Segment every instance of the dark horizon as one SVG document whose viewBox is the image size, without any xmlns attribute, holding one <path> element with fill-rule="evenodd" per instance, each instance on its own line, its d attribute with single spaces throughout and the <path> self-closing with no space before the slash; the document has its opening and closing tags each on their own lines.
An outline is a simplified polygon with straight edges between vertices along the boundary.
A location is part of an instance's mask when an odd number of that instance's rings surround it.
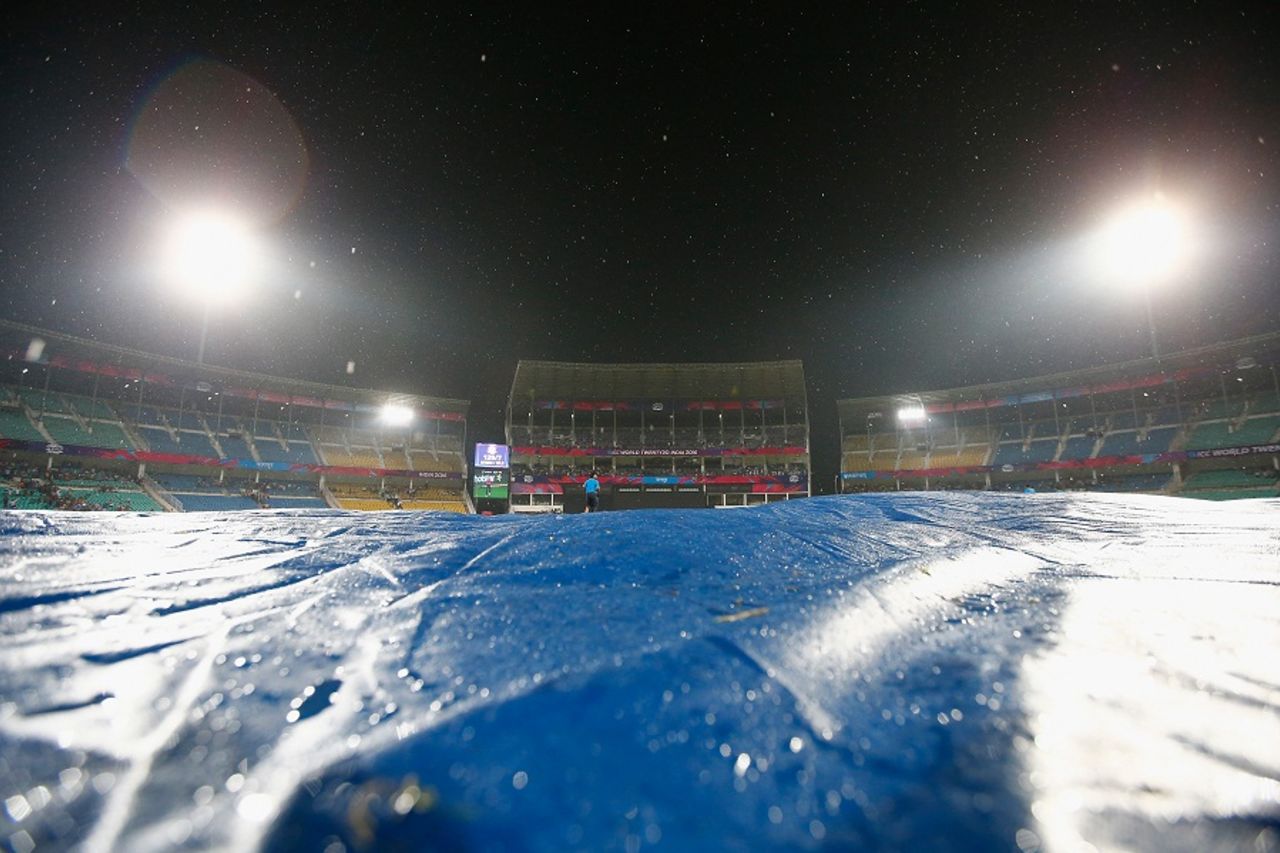
<svg viewBox="0 0 1280 853">
<path fill-rule="evenodd" d="M 837 456 L 835 399 L 1010 380 L 1145 356 L 1151 348 L 1142 298 L 1088 285 L 1079 269 L 1084 237 L 1112 207 L 1159 191 L 1191 208 L 1204 246 L 1199 258 L 1151 302 L 1162 349 L 1173 351 L 1280 328 L 1276 278 L 1280 183 L 1277 59 L 1266 34 L 1280 29 L 1275 6 L 1248 3 L 1229 10 L 1063 9 L 1034 14 L 1015 6 L 854 8 L 828 16 L 738 7 L 726 13 L 650 10 L 589 14 L 341 7 L 291 12 L 246 6 L 66 15 L 54 7 L 26 7 L 5 26 L 4 200 L 0 207 L 0 279 L 5 317 L 97 340 L 191 360 L 200 334 L 200 310 L 162 286 L 149 266 L 159 225 L 201 190 L 223 201 L 256 204 L 257 230 L 272 254 L 250 299 L 210 318 L 208 363 L 337 384 L 472 400 L 471 440 L 499 439 L 506 394 L 519 358 L 614 363 L 802 360 L 808 380 L 816 490 L 828 491 Z"/>
</svg>

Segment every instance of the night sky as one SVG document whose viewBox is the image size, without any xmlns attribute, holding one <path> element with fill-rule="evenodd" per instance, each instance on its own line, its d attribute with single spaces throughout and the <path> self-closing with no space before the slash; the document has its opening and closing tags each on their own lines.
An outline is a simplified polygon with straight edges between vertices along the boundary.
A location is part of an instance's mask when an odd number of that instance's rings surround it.
<svg viewBox="0 0 1280 853">
<path fill-rule="evenodd" d="M 211 317 L 206 360 L 219 365 L 327 382 L 472 399 L 471 439 L 500 440 L 504 401 L 518 358 L 619 362 L 803 360 L 809 382 L 817 486 L 827 488 L 836 466 L 836 398 L 980 383 L 1142 357 L 1150 351 L 1141 297 L 1091 285 L 1079 268 L 1084 236 L 1118 203 L 1160 191 L 1193 212 L 1199 251 L 1182 275 L 1153 297 L 1161 344 L 1167 351 L 1280 328 L 1280 59 L 1280 5 L 1122 3 L 1030 13 L 1024 4 L 880 4 L 815 15 L 794 5 L 622 6 L 549 13 L 533 2 L 517 13 L 447 4 L 352 4 L 275 12 L 269 5 L 92 4 L 92 12 L 29 2 L 3 16 L 0 239 L 0 310 L 11 319 L 167 355 L 194 359 L 201 309 L 163 286 L 153 267 L 157 230 L 179 203 L 202 190 L 252 209 L 271 258 L 252 297 Z"/>
</svg>

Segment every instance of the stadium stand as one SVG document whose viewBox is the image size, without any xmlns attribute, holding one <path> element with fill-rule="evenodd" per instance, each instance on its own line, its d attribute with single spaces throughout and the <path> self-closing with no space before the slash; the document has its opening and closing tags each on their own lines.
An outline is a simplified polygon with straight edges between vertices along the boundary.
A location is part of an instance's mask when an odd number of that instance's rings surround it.
<svg viewBox="0 0 1280 853">
<path fill-rule="evenodd" d="M 1185 497 L 1209 500 L 1228 500 L 1261 497 L 1276 497 L 1279 493 L 1276 470 L 1220 469 L 1195 472 L 1187 479 L 1180 494 Z"/>
<path fill-rule="evenodd" d="M 0 437 L 21 441 L 40 442 L 45 442 L 49 440 L 21 409 L 0 408 Z"/>
<path fill-rule="evenodd" d="M 464 489 L 467 401 L 325 385 L 186 362 L 0 320 L 0 344 L 12 357 L 0 362 L 0 447 L 6 461 L 42 470 L 70 459 L 85 469 L 129 467 L 131 487 L 112 486 L 114 497 L 95 486 L 58 486 L 65 503 L 88 509 L 98 504 L 139 509 L 207 510 L 330 507 L 327 486 L 369 481 L 409 499 L 406 508 L 469 510 Z M 22 506 L 58 507 L 38 490 L 48 484 L 38 477 L 27 488 L 4 482 L 5 501 Z M 382 411 L 389 403 L 411 411 L 409 425 L 383 425 Z M 26 362 L 29 341 L 37 337 L 46 342 L 40 362 Z M 337 462 L 321 460 L 331 445 Z"/>
<path fill-rule="evenodd" d="M 809 417 L 802 365 L 797 361 L 713 364 L 589 364 L 525 360 L 518 363 L 507 407 L 506 439 L 511 449 L 510 507 L 515 512 L 541 512 L 580 508 L 584 501 L 582 484 L 593 468 L 601 473 L 604 508 L 743 506 L 810 494 Z M 872 451 L 851 439 L 844 448 L 851 461 Z"/>
<path fill-rule="evenodd" d="M 4 508 L 32 509 L 131 511 L 162 511 L 165 507 L 145 492 L 136 479 L 116 470 L 79 466 L 60 457 L 57 466 L 47 462 L 43 467 L 22 463 L 6 465 L 0 472 L 0 486 Z"/>
<path fill-rule="evenodd" d="M 1174 354 L 1064 374 L 930 392 L 838 401 L 842 451 L 840 482 L 844 492 L 907 488 L 1048 489 L 1086 489 L 1167 493 L 1218 500 L 1273 494 L 1280 465 L 1280 332 Z M 874 447 L 933 447 L 927 458 L 905 448 L 899 458 L 873 451 Z M 927 418 L 899 419 L 923 408 Z"/>
</svg>

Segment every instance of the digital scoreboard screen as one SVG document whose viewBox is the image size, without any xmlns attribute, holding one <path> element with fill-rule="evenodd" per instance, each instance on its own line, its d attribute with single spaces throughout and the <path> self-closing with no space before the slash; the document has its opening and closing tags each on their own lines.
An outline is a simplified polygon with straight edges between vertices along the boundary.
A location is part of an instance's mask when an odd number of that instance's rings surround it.
<svg viewBox="0 0 1280 853">
<path fill-rule="evenodd" d="M 505 500 L 509 498 L 509 472 L 504 470 L 475 470 L 473 477 L 473 497 L 477 499 L 494 499 Z"/>
<path fill-rule="evenodd" d="M 500 444 L 477 443 L 475 447 L 474 468 L 509 468 L 509 446 Z"/>
</svg>

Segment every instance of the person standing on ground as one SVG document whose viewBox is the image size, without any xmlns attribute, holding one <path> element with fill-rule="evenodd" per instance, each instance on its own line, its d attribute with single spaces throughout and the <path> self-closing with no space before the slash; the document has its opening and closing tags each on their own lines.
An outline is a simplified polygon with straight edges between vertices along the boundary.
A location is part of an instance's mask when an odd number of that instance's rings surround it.
<svg viewBox="0 0 1280 853">
<path fill-rule="evenodd" d="M 592 470 L 584 485 L 586 496 L 586 512 L 593 512 L 598 511 L 599 505 L 599 495 L 600 483 L 597 476 L 597 471 Z"/>
</svg>

